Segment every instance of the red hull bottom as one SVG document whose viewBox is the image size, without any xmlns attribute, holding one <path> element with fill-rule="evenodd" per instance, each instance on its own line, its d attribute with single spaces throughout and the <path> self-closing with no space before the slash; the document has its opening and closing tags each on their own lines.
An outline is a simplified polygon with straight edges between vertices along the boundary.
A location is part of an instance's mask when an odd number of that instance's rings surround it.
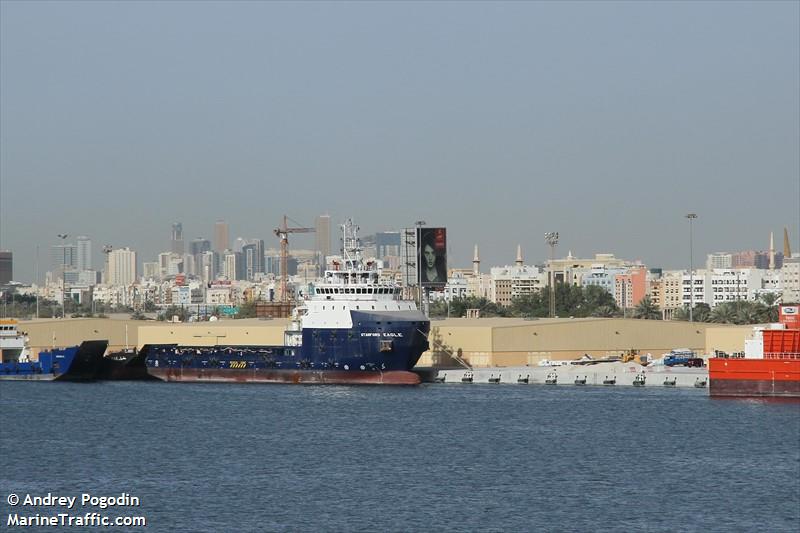
<svg viewBox="0 0 800 533">
<path fill-rule="evenodd" d="M 417 385 L 421 382 L 418 375 L 409 371 L 347 371 L 283 370 L 254 370 L 176 369 L 148 368 L 148 372 L 153 376 L 163 381 L 178 382 L 239 383 L 275 383 L 308 384 L 364 385 Z"/>
<path fill-rule="evenodd" d="M 726 379 L 722 380 L 710 380 L 709 387 L 710 396 L 731 396 L 754 397 L 779 397 L 800 398 L 800 381 L 777 381 L 755 380 L 745 380 Z"/>
<path fill-rule="evenodd" d="M 709 391 L 711 396 L 787 397 L 792 398 L 800 398 L 800 359 L 727 359 L 711 358 L 709 362 Z"/>
</svg>

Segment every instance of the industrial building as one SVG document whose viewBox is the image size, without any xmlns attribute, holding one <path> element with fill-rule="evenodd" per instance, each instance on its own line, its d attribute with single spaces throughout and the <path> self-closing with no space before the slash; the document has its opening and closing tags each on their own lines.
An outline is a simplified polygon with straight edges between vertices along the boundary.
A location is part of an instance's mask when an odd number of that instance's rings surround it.
<svg viewBox="0 0 800 533">
<path fill-rule="evenodd" d="M 712 353 L 715 349 L 730 353 L 742 351 L 745 339 L 752 334 L 752 327 L 670 321 L 602 318 L 529 320 L 505 318 L 435 320 L 431 321 L 430 350 L 423 355 L 418 366 L 451 366 L 457 356 L 475 367 L 488 366 L 513 366 L 536 365 L 541 359 L 562 360 L 579 358 L 587 353 L 597 357 L 636 352 L 657 357 L 673 348 L 689 348 L 701 353 Z M 84 340 L 109 339 L 109 350 L 152 343 L 171 343 L 201 345 L 230 344 L 258 344 L 275 345 L 283 343 L 283 332 L 289 321 L 285 319 L 260 320 L 256 319 L 185 323 L 84 318 L 80 319 L 51 319 L 20 322 L 19 329 L 28 333 L 34 354 L 46 347 L 75 345 Z"/>
</svg>

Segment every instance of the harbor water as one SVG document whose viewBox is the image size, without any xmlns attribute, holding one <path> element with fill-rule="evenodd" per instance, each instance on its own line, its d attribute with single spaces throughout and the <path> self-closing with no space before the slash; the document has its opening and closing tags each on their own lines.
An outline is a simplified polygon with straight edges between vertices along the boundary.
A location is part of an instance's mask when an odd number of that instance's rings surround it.
<svg viewBox="0 0 800 533">
<path fill-rule="evenodd" d="M 106 509 L 107 514 L 145 515 L 148 531 L 747 531 L 796 532 L 800 527 L 800 403 L 763 400 L 721 400 L 709 398 L 707 389 L 608 387 L 487 386 L 434 384 L 417 387 L 274 386 L 113 382 L 83 384 L 0 382 L 0 517 L 5 525 L 9 512 L 55 514 L 56 509 L 10 507 L 6 495 L 118 495 L 124 492 L 140 499 L 138 508 Z"/>
</svg>

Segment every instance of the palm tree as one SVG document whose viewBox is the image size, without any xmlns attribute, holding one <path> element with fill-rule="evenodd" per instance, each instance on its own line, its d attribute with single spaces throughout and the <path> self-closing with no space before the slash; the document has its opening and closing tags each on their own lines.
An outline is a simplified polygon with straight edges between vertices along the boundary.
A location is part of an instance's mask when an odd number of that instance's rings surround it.
<svg viewBox="0 0 800 533">
<path fill-rule="evenodd" d="M 689 315 L 688 306 L 682 306 L 675 309 L 672 316 L 672 320 L 679 321 L 688 321 Z"/>
<path fill-rule="evenodd" d="M 606 305 L 602 305 L 597 307 L 592 311 L 590 316 L 595 317 L 601 317 L 608 318 L 620 316 L 621 314 L 620 310 L 616 306 Z"/>
<path fill-rule="evenodd" d="M 693 310 L 693 320 L 696 322 L 708 322 L 710 317 L 711 309 L 709 305 L 704 303 L 696 304 Z"/>
<path fill-rule="evenodd" d="M 778 322 L 778 311 L 777 304 L 780 298 L 779 294 L 771 293 L 762 293 L 758 295 L 758 301 L 764 306 L 762 320 L 765 322 Z"/>
<path fill-rule="evenodd" d="M 732 324 L 736 322 L 737 310 L 734 302 L 726 302 L 716 306 L 711 312 L 710 317 L 710 322 L 717 323 Z"/>
<path fill-rule="evenodd" d="M 761 304 L 757 304 L 747 301 L 749 302 L 740 302 L 736 314 L 736 319 L 735 323 L 740 324 L 755 324 L 761 322 L 763 318 L 763 314 L 759 308 Z"/>
<path fill-rule="evenodd" d="M 661 320 L 661 313 L 658 307 L 652 301 L 649 295 L 648 295 L 641 299 L 634 309 L 633 317 L 638 319 Z"/>
<path fill-rule="evenodd" d="M 774 307 L 780 298 L 778 294 L 770 292 L 767 292 L 758 294 L 758 299 L 767 306 L 770 307 Z"/>
</svg>

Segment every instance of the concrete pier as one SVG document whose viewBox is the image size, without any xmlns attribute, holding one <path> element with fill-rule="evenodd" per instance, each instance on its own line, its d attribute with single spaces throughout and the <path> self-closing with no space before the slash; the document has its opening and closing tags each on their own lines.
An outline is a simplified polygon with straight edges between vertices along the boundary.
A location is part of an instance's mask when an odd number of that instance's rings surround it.
<svg viewBox="0 0 800 533">
<path fill-rule="evenodd" d="M 705 383 L 704 389 L 708 387 L 708 368 L 669 367 L 658 365 L 644 367 L 635 363 L 612 362 L 589 365 L 572 365 L 545 367 L 522 366 L 518 367 L 498 367 L 476 368 L 472 370 L 462 369 L 441 369 L 427 375 L 443 379 L 445 384 L 456 383 L 463 383 L 462 379 L 472 374 L 472 384 L 498 385 L 519 384 L 518 379 L 527 377 L 529 385 L 545 385 L 554 378 L 556 383 L 547 386 L 580 386 L 585 379 L 585 386 L 634 386 L 634 380 L 644 381 L 644 387 L 695 387 L 696 383 Z"/>
</svg>

